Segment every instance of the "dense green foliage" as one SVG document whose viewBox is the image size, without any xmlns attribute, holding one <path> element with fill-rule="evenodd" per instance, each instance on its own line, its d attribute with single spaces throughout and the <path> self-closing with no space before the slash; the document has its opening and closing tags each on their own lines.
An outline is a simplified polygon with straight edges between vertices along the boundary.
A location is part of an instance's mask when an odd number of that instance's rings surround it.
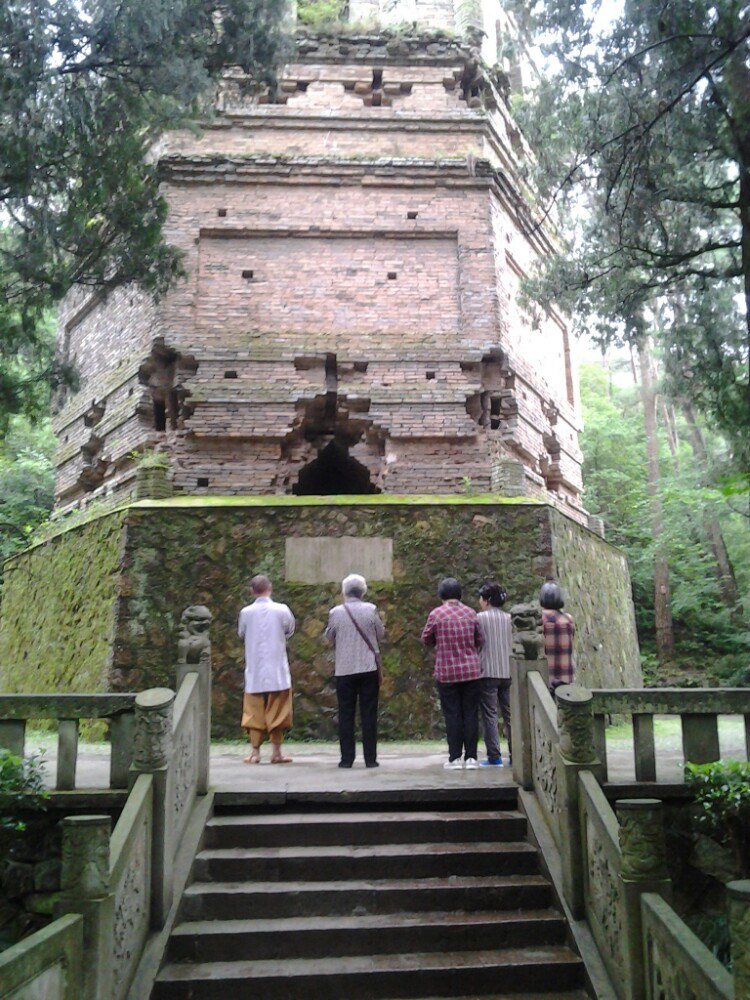
<svg viewBox="0 0 750 1000">
<path fill-rule="evenodd" d="M 50 460 L 56 443 L 47 420 L 35 427 L 24 418 L 14 417 L 9 421 L 9 431 L 0 445 L 0 562 L 27 545 L 32 531 L 48 518 L 53 506 L 54 494 L 54 471 Z M 0 580 L 2 576 L 2 568 L 0 564 Z"/>
<path fill-rule="evenodd" d="M 542 44 L 548 58 L 543 79 L 521 117 L 539 159 L 536 179 L 544 199 L 543 212 L 559 207 L 573 251 L 550 262 L 537 292 L 564 302 L 585 327 L 606 343 L 636 339 L 645 325 L 660 329 L 663 361 L 674 391 L 686 395 L 731 444 L 740 474 L 750 469 L 750 314 L 750 67 L 747 56 L 750 21 L 747 5 L 737 0 L 667 0 L 663 3 L 635 0 L 616 6 L 597 0 L 535 0 L 517 0 L 517 16 Z"/>
<path fill-rule="evenodd" d="M 675 683 L 742 682 L 750 656 L 750 635 L 745 624 L 750 610 L 750 527 L 744 514 L 736 512 L 715 482 L 725 465 L 726 447 L 718 436 L 709 441 L 715 469 L 701 470 L 689 446 L 683 420 L 677 416 L 677 449 L 673 457 L 665 436 L 660 440 L 665 544 L 672 580 L 672 604 L 678 653 L 678 675 L 671 678 Z M 584 457 L 584 501 L 589 510 L 605 519 L 608 539 L 625 550 L 629 560 L 639 631 L 646 667 L 653 666 L 653 542 L 650 531 L 643 415 L 639 390 L 620 372 L 612 372 L 594 363 L 581 366 L 581 392 L 585 427 L 581 440 Z M 709 515 L 717 518 L 735 569 L 742 606 L 729 609 L 722 600 L 716 566 L 702 526 Z"/>
<path fill-rule="evenodd" d="M 297 7 L 297 18 L 300 25 L 315 28 L 321 26 L 344 21 L 347 7 L 346 0 L 300 0 Z"/>
<path fill-rule="evenodd" d="M 33 754 L 24 758 L 14 755 L 7 750 L 0 748 L 0 862 L 6 859 L 25 831 L 27 826 L 24 816 L 31 810 L 42 808 L 44 801 L 48 796 L 44 786 L 43 775 L 43 758 L 38 754 Z"/>
<path fill-rule="evenodd" d="M 50 306 L 75 284 L 108 290 L 131 281 L 158 295 L 181 273 L 179 255 L 161 239 L 167 206 L 159 191 L 158 166 L 147 155 L 160 133 L 206 110 L 211 81 L 227 66 L 242 66 L 253 86 L 273 84 L 273 69 L 283 50 L 280 0 L 95 0 L 0 0 L 0 88 L 3 111 L 0 121 L 0 328 L 0 431 L 9 414 L 34 410 L 39 385 L 54 385 L 71 372 L 54 356 L 44 321 Z"/>
<path fill-rule="evenodd" d="M 745 878 L 750 874 L 750 763 L 735 761 L 719 761 L 702 765 L 686 764 L 686 782 L 692 791 L 699 810 L 699 823 L 710 836 L 731 848 Z"/>
</svg>

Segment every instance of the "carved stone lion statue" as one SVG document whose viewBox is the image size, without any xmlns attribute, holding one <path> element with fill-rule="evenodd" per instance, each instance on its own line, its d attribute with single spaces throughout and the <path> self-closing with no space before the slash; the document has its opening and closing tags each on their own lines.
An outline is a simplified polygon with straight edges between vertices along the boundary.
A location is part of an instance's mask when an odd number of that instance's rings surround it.
<svg viewBox="0 0 750 1000">
<path fill-rule="evenodd" d="M 209 628 L 213 617 L 210 611 L 206 606 L 197 605 L 188 607 L 182 612 L 178 642 L 178 664 L 196 664 L 209 660 L 211 647 L 209 635 Z"/>
</svg>

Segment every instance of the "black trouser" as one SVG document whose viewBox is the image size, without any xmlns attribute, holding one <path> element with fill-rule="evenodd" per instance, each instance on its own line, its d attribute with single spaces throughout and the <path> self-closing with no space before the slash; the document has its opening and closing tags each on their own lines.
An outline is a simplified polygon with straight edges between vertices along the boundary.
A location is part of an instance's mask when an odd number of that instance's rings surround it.
<svg viewBox="0 0 750 1000">
<path fill-rule="evenodd" d="M 379 685 L 376 669 L 368 672 L 335 677 L 338 703 L 338 721 L 341 762 L 347 764 L 353 763 L 356 751 L 354 734 L 356 703 L 359 697 L 360 717 L 365 764 L 375 763 L 377 756 L 377 714 Z"/>
<path fill-rule="evenodd" d="M 501 710 L 505 734 L 508 742 L 509 754 L 512 754 L 511 737 L 510 692 L 511 679 L 483 677 L 481 681 L 480 696 L 480 707 L 488 759 L 492 760 L 501 759 L 501 751 L 498 734 L 498 706 Z"/>
<path fill-rule="evenodd" d="M 480 679 L 450 683 L 436 682 L 445 721 L 450 761 L 463 757 L 476 759 L 478 742 L 478 713 L 481 685 Z"/>
</svg>

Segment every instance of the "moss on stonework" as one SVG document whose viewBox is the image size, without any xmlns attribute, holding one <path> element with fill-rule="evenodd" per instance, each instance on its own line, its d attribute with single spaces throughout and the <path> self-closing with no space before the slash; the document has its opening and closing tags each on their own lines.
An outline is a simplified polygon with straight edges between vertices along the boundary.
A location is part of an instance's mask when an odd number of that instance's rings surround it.
<svg viewBox="0 0 750 1000">
<path fill-rule="evenodd" d="M 160 500 L 143 500 L 131 505 L 135 507 L 163 507 L 194 508 L 229 507 L 298 507 L 353 506 L 467 506 L 478 505 L 545 506 L 544 501 L 526 497 L 506 498 L 491 494 L 465 495 L 442 495 L 436 494 L 414 495 L 367 494 L 363 495 L 299 496 L 265 496 L 259 495 L 237 496 L 181 496 Z"/>
<path fill-rule="evenodd" d="M 110 513 L 58 536 L 9 560 L 6 564 L 0 620 L 0 690 L 21 692 L 95 692 L 107 689 L 114 628 L 124 522 L 123 513 Z"/>
<path fill-rule="evenodd" d="M 340 599 L 338 583 L 307 585 L 284 581 L 285 540 L 289 536 L 379 536 L 393 539 L 393 581 L 372 583 L 368 596 L 379 605 L 390 639 L 384 650 L 385 679 L 382 696 L 381 731 L 384 738 L 435 737 L 442 730 L 431 665 L 418 638 L 426 617 L 436 602 L 436 585 L 444 575 L 455 574 L 463 581 L 467 600 L 475 604 L 477 587 L 488 577 L 500 577 L 507 585 L 511 602 L 531 599 L 550 564 L 546 508 L 540 505 L 496 504 L 494 509 L 476 498 L 427 498 L 427 502 L 368 496 L 355 503 L 350 497 L 331 503 L 329 498 L 273 498 L 270 503 L 256 498 L 231 498 L 231 503 L 176 501 L 132 506 L 128 521 L 125 579 L 114 676 L 117 686 L 136 689 L 147 684 L 170 683 L 175 629 L 181 609 L 189 603 L 207 603 L 213 612 L 214 730 L 218 736 L 237 732 L 244 655 L 235 631 L 238 610 L 248 600 L 247 580 L 253 573 L 267 573 L 275 582 L 275 597 L 290 604 L 299 625 L 289 647 L 295 691 L 295 736 L 335 738 L 335 695 L 332 654 L 322 637 L 329 609 Z"/>
<path fill-rule="evenodd" d="M 238 612 L 248 600 L 247 582 L 254 573 L 265 573 L 274 580 L 276 598 L 290 604 L 298 623 L 289 647 L 295 694 L 295 737 L 334 739 L 336 706 L 332 653 L 322 638 L 329 609 L 339 601 L 339 582 L 311 585 L 285 581 L 285 547 L 287 537 L 381 537 L 393 540 L 393 580 L 371 583 L 369 597 L 377 603 L 388 629 L 380 726 L 384 739 L 435 738 L 442 728 L 429 657 L 418 639 L 428 612 L 437 603 L 436 588 L 441 577 L 455 574 L 463 583 L 466 602 L 476 606 L 477 589 L 487 578 L 498 578 L 508 589 L 508 605 L 533 600 L 544 577 L 557 572 L 569 592 L 569 607 L 576 618 L 585 680 L 615 687 L 637 673 L 637 650 L 626 563 L 619 551 L 543 503 L 491 497 L 401 497 L 373 495 L 359 497 L 186 497 L 141 501 L 71 529 L 9 561 L 0 626 L 0 658 L 3 690 L 135 690 L 174 683 L 176 632 L 182 610 L 190 604 L 208 604 L 213 614 L 213 728 L 216 736 L 238 736 L 244 654 L 235 630 Z"/>
</svg>

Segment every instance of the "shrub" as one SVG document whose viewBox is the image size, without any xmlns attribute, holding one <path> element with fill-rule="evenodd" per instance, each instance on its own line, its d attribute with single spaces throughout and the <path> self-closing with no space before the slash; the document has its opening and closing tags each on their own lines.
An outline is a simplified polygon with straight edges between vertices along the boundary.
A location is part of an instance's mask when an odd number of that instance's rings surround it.
<svg viewBox="0 0 750 1000">
<path fill-rule="evenodd" d="M 0 863 L 6 859 L 26 829 L 27 824 L 23 817 L 28 811 L 42 809 L 49 794 L 43 784 L 43 757 L 41 753 L 22 758 L 4 749 L 0 749 Z"/>
<path fill-rule="evenodd" d="M 745 877 L 750 873 L 750 763 L 735 761 L 718 761 L 701 765 L 687 763 L 685 770 L 686 782 L 693 792 L 699 810 L 698 823 L 709 836 L 731 848 Z"/>
<path fill-rule="evenodd" d="M 347 10 L 347 0 L 300 0 L 297 9 L 297 17 L 299 24 L 315 28 L 324 25 L 335 24 L 346 20 Z"/>
</svg>

